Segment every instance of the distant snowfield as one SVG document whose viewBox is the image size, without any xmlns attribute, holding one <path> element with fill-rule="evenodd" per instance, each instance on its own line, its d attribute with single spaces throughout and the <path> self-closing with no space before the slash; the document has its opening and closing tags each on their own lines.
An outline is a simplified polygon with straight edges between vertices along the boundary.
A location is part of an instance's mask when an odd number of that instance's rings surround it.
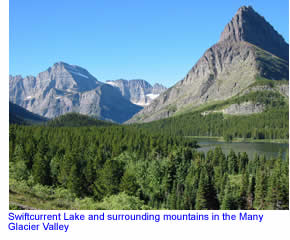
<svg viewBox="0 0 290 240">
<path fill-rule="evenodd" d="M 156 99 L 159 95 L 160 94 L 156 94 L 150 93 L 151 94 L 146 94 L 146 96 L 153 100 Z"/>
<path fill-rule="evenodd" d="M 144 101 L 137 102 L 133 101 L 130 102 L 136 105 L 144 107 L 145 106 L 150 104 L 148 103 L 144 103 Z"/>
<path fill-rule="evenodd" d="M 133 104 L 138 105 L 143 107 L 149 105 L 153 100 L 157 98 L 160 94 L 157 94 L 149 93 L 144 96 L 144 91 L 142 94 L 140 91 L 141 96 L 136 98 L 139 99 L 139 101 L 133 101 L 131 98 L 130 100 Z M 106 84 L 108 84 L 114 87 L 115 87 L 119 88 L 120 86 L 114 81 L 106 81 Z"/>
<path fill-rule="evenodd" d="M 112 86 L 118 87 L 116 86 L 118 86 L 115 82 L 107 81 L 106 83 Z"/>
</svg>

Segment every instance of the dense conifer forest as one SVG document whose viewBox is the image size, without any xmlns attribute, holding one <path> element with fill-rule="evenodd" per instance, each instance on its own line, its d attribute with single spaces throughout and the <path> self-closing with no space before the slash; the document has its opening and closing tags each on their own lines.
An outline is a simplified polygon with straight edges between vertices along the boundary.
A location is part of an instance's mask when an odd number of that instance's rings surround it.
<svg viewBox="0 0 290 240">
<path fill-rule="evenodd" d="M 110 126 L 114 124 L 113 122 L 105 121 L 97 119 L 93 117 L 77 113 L 73 112 L 72 113 L 68 113 L 55 118 L 50 120 L 45 123 L 46 126 L 53 127 L 72 127 L 91 126 Z"/>
<path fill-rule="evenodd" d="M 147 129 L 149 131 L 178 136 L 230 136 L 234 138 L 257 139 L 289 139 L 289 106 L 285 98 L 277 93 L 269 91 L 259 92 L 250 92 L 249 94 L 227 100 L 220 103 L 212 104 L 195 111 L 148 123 L 142 124 L 133 124 L 137 128 Z M 267 108 L 261 113 L 246 115 L 229 115 L 216 112 L 213 112 L 209 114 L 203 114 L 204 112 L 217 111 L 231 104 L 237 104 L 248 101 L 255 103 L 263 104 Z"/>
<path fill-rule="evenodd" d="M 257 156 L 250 161 L 246 153 L 236 153 L 232 151 L 227 157 L 219 148 L 208 152 L 207 156 L 196 150 L 198 144 L 189 138 L 182 137 L 175 134 L 165 134 L 131 126 L 67 127 L 45 126 L 30 126 L 10 125 L 9 151 L 10 171 L 10 209 L 19 209 L 19 203 L 41 209 L 214 209 L 289 209 L 289 160 L 282 160 L 282 156 L 275 159 L 266 160 L 264 156 Z M 200 121 L 195 127 L 202 129 L 207 123 Z M 220 118 L 220 114 L 214 117 L 209 115 L 205 118 Z M 206 127 L 216 131 L 212 124 Z"/>
</svg>

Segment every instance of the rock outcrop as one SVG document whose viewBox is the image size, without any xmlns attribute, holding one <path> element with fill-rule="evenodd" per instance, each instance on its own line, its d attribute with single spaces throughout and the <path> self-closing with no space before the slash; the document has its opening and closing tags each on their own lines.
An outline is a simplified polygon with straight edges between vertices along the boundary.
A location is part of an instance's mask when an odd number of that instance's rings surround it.
<svg viewBox="0 0 290 240">
<path fill-rule="evenodd" d="M 217 113 L 219 112 L 224 114 L 235 115 L 246 115 L 256 113 L 260 113 L 264 111 L 266 107 L 265 106 L 264 104 L 250 102 L 244 102 L 240 104 L 232 104 L 229 106 L 221 110 L 203 112 L 200 114 L 205 115 L 215 112 L 213 113 Z"/>
<path fill-rule="evenodd" d="M 289 46 L 284 40 L 282 36 L 266 21 L 264 17 L 260 16 L 251 6 L 243 6 L 239 8 L 236 14 L 232 19 L 226 26 L 220 37 L 220 41 L 239 42 L 248 42 L 261 48 L 287 61 L 289 57 Z"/>
</svg>

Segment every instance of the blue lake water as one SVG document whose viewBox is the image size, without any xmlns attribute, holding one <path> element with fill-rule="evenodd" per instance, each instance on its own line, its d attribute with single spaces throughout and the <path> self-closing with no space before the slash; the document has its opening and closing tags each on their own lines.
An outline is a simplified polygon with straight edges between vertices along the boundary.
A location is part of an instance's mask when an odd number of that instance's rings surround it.
<svg viewBox="0 0 290 240">
<path fill-rule="evenodd" d="M 284 159 L 286 158 L 287 154 L 289 151 L 289 144 L 273 143 L 240 143 L 232 142 L 234 143 L 219 142 L 216 140 L 208 138 L 195 138 L 198 142 L 199 147 L 200 146 L 197 151 L 202 151 L 206 153 L 210 150 L 215 148 L 218 146 L 220 146 L 225 154 L 227 155 L 230 151 L 232 148 L 236 153 L 241 152 L 246 152 L 251 160 L 252 159 L 254 158 L 255 154 L 261 155 L 265 155 L 267 159 L 273 158 L 278 156 L 280 151 L 281 152 Z"/>
</svg>

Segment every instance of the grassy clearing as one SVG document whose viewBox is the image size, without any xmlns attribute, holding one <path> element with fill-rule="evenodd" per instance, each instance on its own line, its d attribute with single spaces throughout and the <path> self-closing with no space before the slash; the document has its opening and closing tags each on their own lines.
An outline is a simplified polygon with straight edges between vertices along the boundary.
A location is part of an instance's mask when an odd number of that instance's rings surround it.
<svg viewBox="0 0 290 240">
<path fill-rule="evenodd" d="M 151 209 L 149 206 L 145 205 L 143 201 L 134 196 L 130 196 L 123 192 L 116 195 L 113 195 L 106 197 L 101 201 L 96 201 L 91 197 L 78 198 L 66 189 L 59 187 L 54 188 L 50 186 L 46 186 L 38 184 L 31 185 L 31 180 L 21 180 L 9 179 L 9 209 L 12 210 L 147 210 Z"/>
<path fill-rule="evenodd" d="M 12 210 L 24 209 L 27 210 L 33 209 L 40 210 L 58 210 L 73 209 L 73 202 L 65 201 L 62 200 L 64 199 L 47 199 L 35 196 L 34 194 L 30 193 L 25 193 L 10 191 L 9 196 L 9 209 Z"/>
</svg>

